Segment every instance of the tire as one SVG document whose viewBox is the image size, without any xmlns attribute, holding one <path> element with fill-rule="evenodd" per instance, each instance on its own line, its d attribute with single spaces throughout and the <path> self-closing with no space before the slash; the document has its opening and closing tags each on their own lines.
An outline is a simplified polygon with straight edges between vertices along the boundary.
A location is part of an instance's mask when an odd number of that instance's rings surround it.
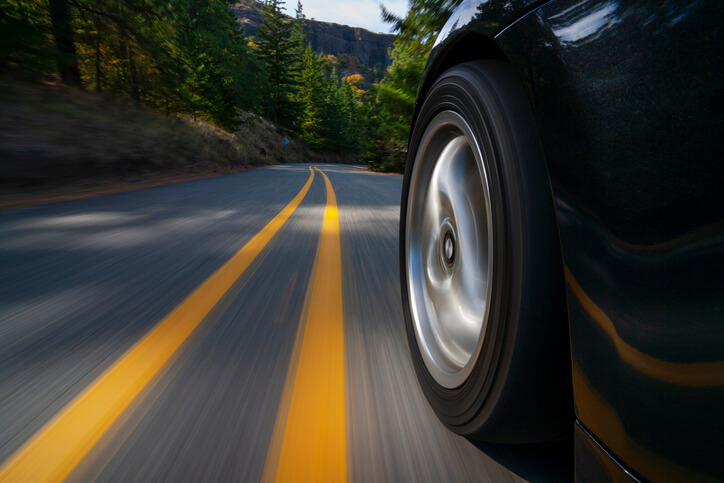
<svg viewBox="0 0 724 483">
<path fill-rule="evenodd" d="M 478 61 L 461 64 L 443 73 L 430 89 L 412 131 L 401 200 L 400 263 L 403 310 L 413 364 L 424 394 L 441 421 L 454 432 L 482 441 L 502 443 L 529 443 L 565 439 L 572 434 L 573 418 L 569 340 L 561 257 L 550 185 L 542 148 L 525 94 L 506 63 L 498 61 Z"/>
</svg>

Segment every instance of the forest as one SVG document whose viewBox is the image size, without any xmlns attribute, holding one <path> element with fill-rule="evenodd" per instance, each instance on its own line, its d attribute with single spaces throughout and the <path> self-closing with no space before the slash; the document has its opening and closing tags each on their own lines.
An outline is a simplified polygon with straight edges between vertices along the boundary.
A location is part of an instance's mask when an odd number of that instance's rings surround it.
<svg viewBox="0 0 724 483">
<path fill-rule="evenodd" d="M 311 50 L 301 0 L 290 15 L 282 0 L 266 0 L 262 7 L 263 24 L 253 37 L 244 37 L 226 0 L 1 0 L 0 5 L 0 76 L 10 76 L 34 82 L 56 81 L 72 88 L 107 96 L 120 96 L 141 107 L 169 117 L 184 117 L 205 122 L 233 134 L 243 125 L 263 118 L 281 132 L 310 146 L 313 151 L 353 154 L 375 170 L 401 172 L 404 168 L 407 140 L 417 87 L 434 39 L 459 0 L 411 0 L 407 15 L 399 18 L 382 8 L 381 14 L 396 35 L 390 54 L 392 63 L 382 78 L 369 87 L 360 74 L 339 76 L 334 57 Z"/>
</svg>

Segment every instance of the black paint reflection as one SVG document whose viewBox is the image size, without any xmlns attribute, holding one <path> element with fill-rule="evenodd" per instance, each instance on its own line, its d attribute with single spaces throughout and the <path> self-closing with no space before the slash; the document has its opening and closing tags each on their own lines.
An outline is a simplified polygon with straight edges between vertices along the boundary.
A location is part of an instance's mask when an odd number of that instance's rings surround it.
<svg viewBox="0 0 724 483">
<path fill-rule="evenodd" d="M 574 46 L 578 46 L 598 39 L 621 21 L 617 15 L 619 7 L 618 2 L 609 1 L 607 2 L 583 2 L 566 9 L 561 12 L 549 17 L 552 32 L 558 39 L 560 43 Z"/>
<path fill-rule="evenodd" d="M 549 2 L 503 32 L 496 40 L 518 73 L 529 94 L 544 145 L 554 192 L 567 274 L 577 416 L 601 442 L 636 473 L 653 480 L 676 478 L 686 480 L 724 477 L 724 463 L 721 458 L 724 427 L 724 296 L 724 165 L 722 161 L 724 133 L 719 106 L 724 105 L 722 54 L 724 39 L 720 6 L 714 1 L 590 1 L 558 0 Z"/>
</svg>

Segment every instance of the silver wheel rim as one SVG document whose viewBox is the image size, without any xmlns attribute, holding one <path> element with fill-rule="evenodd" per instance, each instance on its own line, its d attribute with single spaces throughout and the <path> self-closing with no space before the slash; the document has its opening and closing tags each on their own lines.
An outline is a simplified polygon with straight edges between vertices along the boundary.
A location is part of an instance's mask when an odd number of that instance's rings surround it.
<svg viewBox="0 0 724 483">
<path fill-rule="evenodd" d="M 428 371 L 441 386 L 452 389 L 461 386 L 470 374 L 479 356 L 487 327 L 492 273 L 492 220 L 488 179 L 482 160 L 482 153 L 468 125 L 460 115 L 452 111 L 444 111 L 433 118 L 422 137 L 415 160 L 409 187 L 406 226 L 407 281 L 410 307 L 418 345 Z"/>
</svg>

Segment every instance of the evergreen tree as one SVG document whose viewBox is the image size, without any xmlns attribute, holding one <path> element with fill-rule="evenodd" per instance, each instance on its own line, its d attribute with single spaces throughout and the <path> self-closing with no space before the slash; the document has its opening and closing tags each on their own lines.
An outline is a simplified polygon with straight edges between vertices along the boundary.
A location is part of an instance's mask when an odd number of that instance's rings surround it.
<svg viewBox="0 0 724 483">
<path fill-rule="evenodd" d="M 12 34 L 12 42 L 3 37 L 0 43 L 0 67 L 39 75 L 56 74 L 70 84 L 81 83 L 91 89 L 126 94 L 137 102 L 170 113 L 190 113 L 228 129 L 235 127 L 238 110 L 260 111 L 261 95 L 257 87 L 263 83 L 261 67 L 254 52 L 247 45 L 226 0 L 56 0 L 45 4 L 29 0 L 15 0 L 14 4 L 0 2 L 0 27 Z"/>
<path fill-rule="evenodd" d="M 388 124 L 390 140 L 400 145 L 406 145 L 409 136 L 409 132 L 419 80 L 422 76 L 427 56 L 426 49 L 419 49 L 419 44 L 413 40 L 409 41 L 403 39 L 395 40 L 394 46 L 390 53 L 392 63 L 385 77 L 380 83 L 378 89 L 379 99 L 388 115 Z"/>
<path fill-rule="evenodd" d="M 281 0 L 267 0 L 262 9 L 263 24 L 256 34 L 260 58 L 264 67 L 268 83 L 267 90 L 265 94 L 266 102 L 264 113 L 275 123 L 287 126 L 292 126 L 295 118 L 294 114 L 295 108 L 294 103 L 291 98 L 296 90 L 295 73 L 292 68 L 294 57 L 294 46 L 292 42 L 292 33 L 293 25 L 285 16 L 283 12 L 285 2 Z"/>
<path fill-rule="evenodd" d="M 305 15 L 303 12 L 303 6 L 300 0 L 298 0 L 296 9 L 295 10 L 295 17 L 292 22 L 291 41 L 296 56 L 296 60 L 300 62 L 306 48 L 309 43 L 309 33 Z"/>
<path fill-rule="evenodd" d="M 395 42 L 407 42 L 417 45 L 419 49 L 429 51 L 445 23 L 462 0 L 409 0 L 409 9 L 404 17 L 400 17 L 388 11 L 385 7 L 381 6 L 382 20 L 392 25 L 392 30 L 396 33 Z"/>
<path fill-rule="evenodd" d="M 305 52 L 309 44 L 309 34 L 301 0 L 298 0 L 294 19 L 291 21 L 292 25 L 290 41 L 292 52 L 289 69 L 289 73 L 293 80 L 293 86 L 295 91 L 291 96 L 290 114 L 294 120 L 293 124 L 288 126 L 299 132 L 300 131 L 299 118 L 302 116 L 303 104 L 299 99 L 299 89 L 303 87 L 302 72 L 304 68 L 304 58 Z"/>
<path fill-rule="evenodd" d="M 342 136 L 343 143 L 341 147 L 345 150 L 353 150 L 357 148 L 359 135 L 359 126 L 356 125 L 358 104 L 357 99 L 357 92 L 364 93 L 352 84 L 343 79 L 340 90 L 341 108 L 344 121 Z"/>
<path fill-rule="evenodd" d="M 391 24 L 396 34 L 393 48 L 390 52 L 392 63 L 385 76 L 375 88 L 363 97 L 361 112 L 367 116 L 362 129 L 361 141 L 363 152 L 360 158 L 380 169 L 403 172 L 404 168 L 410 127 L 418 84 L 424 70 L 424 66 L 435 39 L 454 9 L 462 0 L 411 0 L 409 10 L 404 17 L 397 17 L 382 7 L 382 19 Z"/>
<path fill-rule="evenodd" d="M 341 90 L 341 84 L 338 78 L 336 68 L 332 68 L 331 72 L 328 73 L 325 80 L 325 104 L 324 117 L 325 131 L 328 142 L 328 147 L 333 150 L 339 150 L 345 144 L 343 137 L 346 130 L 345 119 L 342 103 Z"/>
<path fill-rule="evenodd" d="M 264 6 L 264 23 L 255 43 L 247 42 L 238 26 L 226 0 L 51 0 L 47 3 L 30 0 L 16 0 L 12 2 L 0 2 L 0 28 L 11 35 L 0 37 L 0 68 L 24 73 L 36 78 L 54 75 L 93 90 L 128 96 L 140 104 L 171 114 L 190 114 L 196 119 L 203 119 L 229 130 L 236 126 L 239 111 L 262 113 L 280 125 L 294 129 L 316 149 L 353 149 L 357 144 L 357 131 L 354 127 L 359 102 L 361 75 L 348 82 L 338 80 L 335 57 L 319 55 L 311 49 L 302 4 L 298 0 L 294 20 L 283 15 L 283 0 L 269 0 Z M 350 66 L 350 58 L 344 57 L 345 65 Z M 51 15 L 51 3 L 57 11 Z"/>
<path fill-rule="evenodd" d="M 299 119 L 300 135 L 302 139 L 316 149 L 339 150 L 352 150 L 356 145 L 356 135 L 351 125 L 356 116 L 357 106 L 356 96 L 348 82 L 340 81 L 334 68 L 330 69 L 329 63 L 324 56 L 315 53 L 308 44 L 303 57 L 303 67 L 297 99 L 302 107 Z"/>
<path fill-rule="evenodd" d="M 203 117 L 229 129 L 235 127 L 238 109 L 254 111 L 259 105 L 260 92 L 255 89 L 260 83 L 260 68 L 241 31 L 237 29 L 234 17 L 223 0 L 197 0 L 190 4 L 188 14 L 181 23 L 180 47 L 187 70 L 185 88 L 189 109 L 194 115 L 199 114 Z"/>
<path fill-rule="evenodd" d="M 324 126 L 323 117 L 325 109 L 325 101 L 324 90 L 325 86 L 324 71 L 324 62 L 308 45 L 303 54 L 303 67 L 300 78 L 300 86 L 296 98 L 302 107 L 299 119 L 299 126 L 301 138 L 316 150 L 322 148 L 328 141 L 324 134 Z"/>
</svg>

